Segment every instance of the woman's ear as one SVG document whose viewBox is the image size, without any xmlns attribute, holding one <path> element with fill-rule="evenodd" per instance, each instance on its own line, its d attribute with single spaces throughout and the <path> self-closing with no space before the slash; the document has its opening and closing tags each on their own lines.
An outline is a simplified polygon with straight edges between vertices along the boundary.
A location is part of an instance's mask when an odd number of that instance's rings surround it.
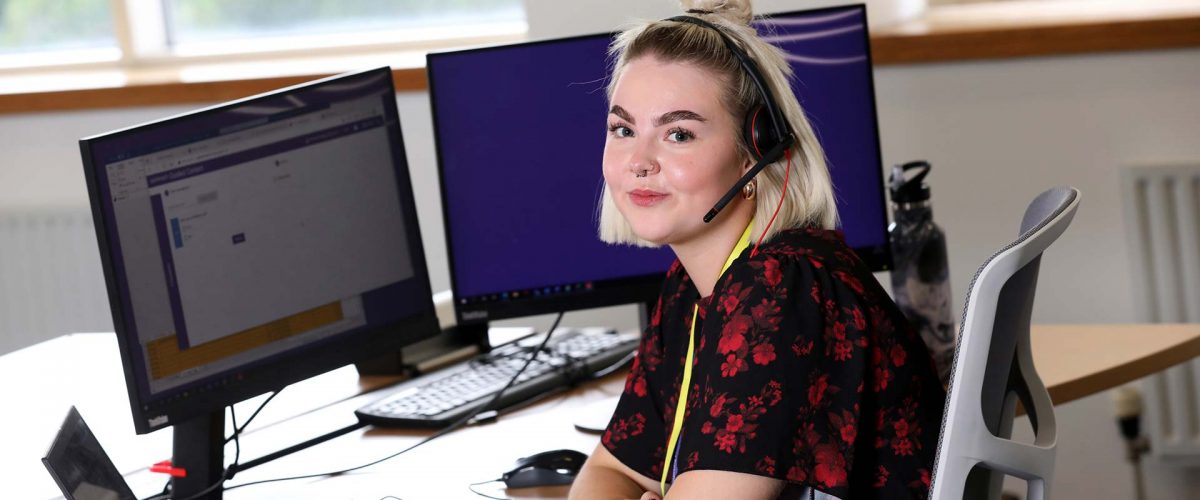
<svg viewBox="0 0 1200 500">
<path fill-rule="evenodd" d="M 744 162 L 741 171 L 743 175 L 751 169 L 756 163 L 752 156 L 747 153 L 744 157 Z"/>
</svg>

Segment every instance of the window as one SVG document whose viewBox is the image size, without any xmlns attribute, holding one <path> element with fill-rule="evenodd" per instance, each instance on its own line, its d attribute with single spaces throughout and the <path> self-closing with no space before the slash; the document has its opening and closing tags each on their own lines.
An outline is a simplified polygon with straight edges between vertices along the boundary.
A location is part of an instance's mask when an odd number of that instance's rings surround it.
<svg viewBox="0 0 1200 500">
<path fill-rule="evenodd" d="M 169 44 L 179 46 L 205 42 L 321 35 L 343 35 L 355 33 L 387 33 L 399 30 L 421 30 L 466 24 L 477 25 L 523 22 L 524 18 L 520 0 L 290 0 L 164 0 Z"/>
<path fill-rule="evenodd" d="M 191 62 L 222 62 L 290 56 L 335 55 L 448 47 L 458 43 L 511 40 L 526 32 L 523 0 L 0 0 L 0 71 L 30 67 L 119 66 L 153 67 Z"/>
<path fill-rule="evenodd" d="M 115 60 L 119 55 L 118 45 L 113 31 L 113 19 L 110 0 L 58 0 L 50 2 L 43 0 L 0 0 L 0 68 L 34 65 L 44 61 L 47 54 L 61 62 L 107 60 Z"/>
</svg>

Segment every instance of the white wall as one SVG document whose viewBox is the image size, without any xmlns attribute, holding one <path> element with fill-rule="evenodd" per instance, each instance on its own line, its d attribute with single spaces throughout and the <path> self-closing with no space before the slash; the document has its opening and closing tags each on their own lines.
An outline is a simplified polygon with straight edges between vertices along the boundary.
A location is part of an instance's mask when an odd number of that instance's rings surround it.
<svg viewBox="0 0 1200 500">
<path fill-rule="evenodd" d="M 1030 59 L 994 62 L 884 67 L 875 71 L 885 161 L 894 162 L 923 157 L 935 165 L 930 178 L 936 220 L 945 227 L 950 245 L 950 263 L 954 292 L 961 298 L 976 266 L 996 249 L 1015 236 L 1024 205 L 1044 187 L 1069 184 L 1083 191 L 1081 206 L 1072 226 L 1043 258 L 1034 313 L 1035 323 L 1115 323 L 1136 321 L 1132 299 L 1129 254 L 1118 186 L 1122 166 L 1200 161 L 1200 50 L 1171 51 Z M 1107 392 L 1058 407 L 1059 451 L 1055 497 L 1071 499 L 1131 497 L 1132 471 L 1124 462 Z M 1151 462 L 1146 466 L 1148 499 L 1200 499 L 1200 475 L 1197 470 L 1178 469 Z"/>
<path fill-rule="evenodd" d="M 954 292 L 961 297 L 978 263 L 1013 237 L 1026 202 L 1043 189 L 1055 185 L 1074 185 L 1083 191 L 1082 205 L 1072 227 L 1044 258 L 1034 320 L 1046 323 L 1134 322 L 1130 270 L 1118 190 L 1119 168 L 1129 165 L 1200 161 L 1200 49 L 1026 59 L 1006 61 L 881 67 L 875 74 L 885 163 L 927 158 L 935 165 L 930 180 L 934 195 L 935 217 L 948 233 Z M 178 112 L 192 106 L 0 116 L 0 211 L 36 206 L 87 206 L 76 142 L 79 137 Z M 1105 393 L 1059 407 L 1060 445 L 1055 495 L 1063 499 L 1126 498 L 1132 484 Z M 446 289 L 448 281 L 427 94 L 407 93 L 398 98 L 433 287 Z M 676 13 L 670 2 L 619 0 L 604 2 L 563 2 L 556 0 L 527 0 L 532 38 L 606 31 L 631 16 L 658 18 Z M 1151 462 L 1147 470 L 1150 499 L 1200 498 L 1200 474 Z M 618 327 L 633 326 L 631 307 L 567 316 L 573 324 L 601 324 L 618 317 Z M 65 332 L 29 332 L 16 338 L 0 339 L 0 352 Z M 778 1 L 758 1 L 762 11 L 792 9 L 813 4 Z"/>
</svg>

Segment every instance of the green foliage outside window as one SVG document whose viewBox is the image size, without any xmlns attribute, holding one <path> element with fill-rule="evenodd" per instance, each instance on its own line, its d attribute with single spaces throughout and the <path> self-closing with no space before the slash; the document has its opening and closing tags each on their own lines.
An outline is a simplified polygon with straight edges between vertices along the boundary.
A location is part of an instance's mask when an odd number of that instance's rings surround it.
<svg viewBox="0 0 1200 500">
<path fill-rule="evenodd" d="M 49 49 L 70 49 L 115 46 L 110 0 L 0 0 L 0 53 L 20 52 Z"/>
<path fill-rule="evenodd" d="M 167 0 L 165 4 L 173 42 L 215 39 L 242 38 L 266 35 L 313 34 L 386 30 L 454 23 L 498 21 L 519 21 L 524 19 L 521 0 L 219 0 Z"/>
<path fill-rule="evenodd" d="M 479 22 L 524 20 L 522 0 L 162 0 L 172 43 L 207 40 L 302 34 L 377 31 Z M 0 53 L 116 46 L 110 0 L 0 0 Z"/>
</svg>

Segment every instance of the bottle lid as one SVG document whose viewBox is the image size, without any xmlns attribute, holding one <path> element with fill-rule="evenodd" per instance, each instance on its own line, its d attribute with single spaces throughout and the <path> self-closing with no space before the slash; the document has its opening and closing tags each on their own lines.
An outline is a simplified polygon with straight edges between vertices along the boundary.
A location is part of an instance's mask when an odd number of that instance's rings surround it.
<svg viewBox="0 0 1200 500">
<path fill-rule="evenodd" d="M 902 165 L 898 164 L 893 166 L 889 184 L 890 184 L 891 202 L 896 203 L 909 203 L 925 201 L 930 199 L 930 190 L 924 179 L 931 169 L 930 163 L 924 160 L 915 160 Z M 909 179 L 905 179 L 905 172 L 915 169 L 920 170 Z"/>
</svg>

